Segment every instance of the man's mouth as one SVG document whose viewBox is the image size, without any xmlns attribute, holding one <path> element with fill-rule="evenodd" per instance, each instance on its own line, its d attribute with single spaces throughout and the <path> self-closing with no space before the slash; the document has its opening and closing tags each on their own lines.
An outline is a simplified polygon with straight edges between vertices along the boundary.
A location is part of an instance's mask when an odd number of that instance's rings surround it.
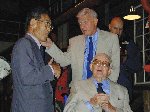
<svg viewBox="0 0 150 112">
<path fill-rule="evenodd" d="M 97 70 L 97 72 L 102 72 L 102 70 Z"/>
<path fill-rule="evenodd" d="M 83 34 L 84 33 L 88 30 L 82 30 Z"/>
</svg>

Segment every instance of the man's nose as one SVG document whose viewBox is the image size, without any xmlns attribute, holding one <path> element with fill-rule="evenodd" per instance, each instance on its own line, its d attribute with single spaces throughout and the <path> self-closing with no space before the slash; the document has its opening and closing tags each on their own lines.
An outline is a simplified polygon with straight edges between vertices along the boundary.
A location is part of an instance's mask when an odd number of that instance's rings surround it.
<svg viewBox="0 0 150 112">
<path fill-rule="evenodd" d="M 102 67 L 104 66 L 100 63 L 98 63 L 97 66 L 101 68 Z"/>
<path fill-rule="evenodd" d="M 117 32 L 118 36 L 120 33 L 120 29 L 118 27 Z"/>
<path fill-rule="evenodd" d="M 83 24 L 82 22 L 80 25 L 80 28 L 84 28 L 85 26 L 84 22 Z"/>
</svg>

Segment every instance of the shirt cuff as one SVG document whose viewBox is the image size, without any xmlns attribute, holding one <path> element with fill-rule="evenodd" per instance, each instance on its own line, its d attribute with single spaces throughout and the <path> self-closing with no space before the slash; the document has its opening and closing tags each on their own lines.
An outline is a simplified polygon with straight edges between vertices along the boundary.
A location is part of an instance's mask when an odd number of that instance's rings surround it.
<svg viewBox="0 0 150 112">
<path fill-rule="evenodd" d="M 89 101 L 86 101 L 85 104 L 90 111 L 90 112 L 94 112 L 93 106 L 91 105 Z"/>
<path fill-rule="evenodd" d="M 54 74 L 54 70 L 50 64 L 49 66 L 51 69 L 53 74 Z"/>
</svg>

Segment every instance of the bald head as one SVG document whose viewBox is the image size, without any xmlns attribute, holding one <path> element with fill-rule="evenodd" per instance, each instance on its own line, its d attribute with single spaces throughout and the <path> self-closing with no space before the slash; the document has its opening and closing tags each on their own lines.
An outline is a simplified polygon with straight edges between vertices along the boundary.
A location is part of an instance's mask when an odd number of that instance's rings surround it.
<svg viewBox="0 0 150 112">
<path fill-rule="evenodd" d="M 105 61 L 108 61 L 106 62 L 111 63 L 111 59 L 107 54 L 103 53 L 97 53 L 93 59 L 93 60 L 101 58 L 105 59 Z"/>
<path fill-rule="evenodd" d="M 114 17 L 111 21 L 109 25 L 109 28 L 110 32 L 111 32 L 118 35 L 120 37 L 122 33 L 123 29 L 123 22 L 121 18 L 119 17 Z"/>
</svg>

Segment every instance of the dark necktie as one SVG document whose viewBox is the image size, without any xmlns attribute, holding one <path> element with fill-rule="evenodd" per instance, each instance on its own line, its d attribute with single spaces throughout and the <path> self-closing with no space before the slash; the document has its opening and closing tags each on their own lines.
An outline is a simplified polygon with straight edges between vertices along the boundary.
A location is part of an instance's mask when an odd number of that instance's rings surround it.
<svg viewBox="0 0 150 112">
<path fill-rule="evenodd" d="M 45 51 L 43 46 L 41 44 L 40 49 L 41 55 L 43 59 L 44 62 L 45 59 Z"/>
<path fill-rule="evenodd" d="M 102 83 L 97 83 L 98 85 L 97 92 L 100 93 L 104 93 L 105 94 L 105 92 L 104 92 L 102 87 Z"/>
<path fill-rule="evenodd" d="M 93 58 L 93 46 L 92 37 L 89 37 L 89 41 L 90 39 L 89 44 L 89 53 L 87 59 L 87 78 L 90 78 L 92 75 L 92 71 L 90 69 L 90 65 Z"/>
<path fill-rule="evenodd" d="M 102 85 L 104 84 L 100 83 L 96 83 L 98 84 L 97 92 L 100 93 L 104 93 L 105 94 L 105 92 L 103 90 Z M 104 108 L 103 110 L 102 108 L 102 112 L 105 112 Z"/>
</svg>

